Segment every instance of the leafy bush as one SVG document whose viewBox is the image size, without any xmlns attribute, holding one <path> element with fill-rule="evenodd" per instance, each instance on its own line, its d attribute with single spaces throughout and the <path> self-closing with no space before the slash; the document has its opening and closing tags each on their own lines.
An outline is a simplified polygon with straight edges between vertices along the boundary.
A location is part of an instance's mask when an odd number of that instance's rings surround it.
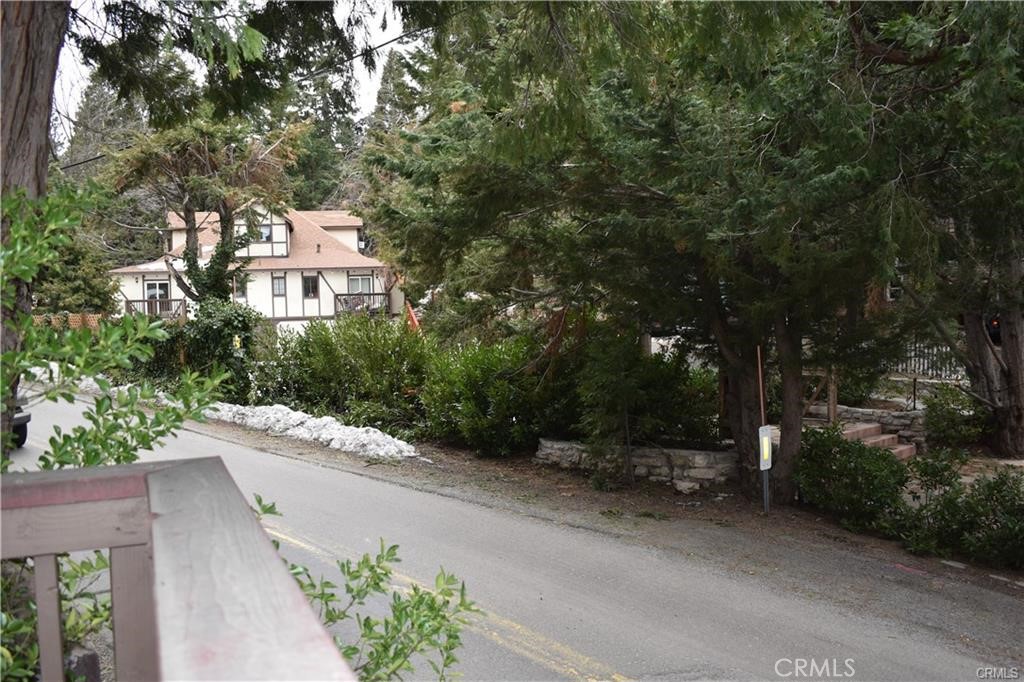
<svg viewBox="0 0 1024 682">
<path fill-rule="evenodd" d="M 967 556 L 993 565 L 1024 569 L 1024 472 L 1003 468 L 994 477 L 977 479 L 964 496 L 962 501 L 964 524 L 962 539 L 962 551 Z"/>
<path fill-rule="evenodd" d="M 432 348 L 428 339 L 401 322 L 380 317 L 351 315 L 337 318 L 329 326 L 339 362 L 337 379 L 345 392 L 340 408 L 346 413 L 346 422 L 358 426 L 371 426 L 400 435 L 411 431 L 421 420 L 422 411 L 418 397 L 419 389 L 424 383 Z"/>
<path fill-rule="evenodd" d="M 208 376 L 218 369 L 227 371 L 222 389 L 225 399 L 235 402 L 244 402 L 251 389 L 251 360 L 258 330 L 264 323 L 264 318 L 256 310 L 238 303 L 211 299 L 202 302 L 197 308 L 195 317 L 182 324 L 170 324 L 165 327 L 166 337 L 152 344 L 153 354 L 145 360 L 114 373 L 111 378 L 122 383 L 150 380 L 166 388 L 173 387 L 182 371 L 189 370 Z"/>
<path fill-rule="evenodd" d="M 837 380 L 838 403 L 846 406 L 857 407 L 863 406 L 870 398 L 881 382 L 884 372 L 879 370 L 880 364 L 868 368 L 858 367 L 842 369 Z"/>
<path fill-rule="evenodd" d="M 685 354 L 677 350 L 668 354 L 642 355 L 635 333 L 616 333 L 612 327 L 598 327 L 587 341 L 583 364 L 577 380 L 582 412 L 581 427 L 591 444 L 599 447 L 624 443 L 627 418 L 631 442 L 704 447 L 717 445 L 720 441 L 718 429 L 718 392 L 717 377 L 713 371 L 690 367 Z"/>
<path fill-rule="evenodd" d="M 886 530 L 899 515 L 903 505 L 902 492 L 909 479 L 907 467 L 888 450 L 869 446 L 860 441 L 845 441 L 838 426 L 824 429 L 805 429 L 795 479 L 805 500 L 834 514 L 844 526 L 854 529 L 869 529 Z"/>
<path fill-rule="evenodd" d="M 968 487 L 961 479 L 961 469 L 969 457 L 963 450 L 935 449 L 903 465 L 889 451 L 867 446 L 859 442 L 843 440 L 838 428 L 805 431 L 796 478 L 805 500 L 835 515 L 842 524 L 853 529 L 872 529 L 900 538 L 909 551 L 943 556 L 958 555 L 991 565 L 1024 568 L 1024 472 L 1003 468 L 994 476 L 977 480 Z M 910 491 L 914 504 L 907 504 L 903 499 L 904 490 Z"/>
<path fill-rule="evenodd" d="M 966 452 L 941 449 L 911 461 L 911 468 L 921 504 L 905 510 L 901 534 L 905 544 L 911 551 L 946 556 L 956 554 L 992 565 L 1024 569 L 1024 472 L 1003 468 L 993 476 L 980 478 L 968 487 L 960 479 L 960 468 L 967 460 Z"/>
<path fill-rule="evenodd" d="M 952 447 L 976 444 L 991 431 L 991 420 L 985 408 L 969 395 L 949 384 L 940 384 L 934 388 L 930 394 L 923 399 L 926 407 L 925 421 L 928 443 L 941 447 Z"/>
<path fill-rule="evenodd" d="M 257 328 L 264 319 L 261 314 L 251 307 L 231 301 L 208 299 L 199 305 L 194 319 L 189 320 L 182 328 L 181 332 L 185 350 L 186 364 L 190 369 L 206 374 L 216 367 L 228 370 L 229 377 L 224 388 L 225 398 L 232 402 L 243 402 L 250 391 L 250 360 Z"/>
<path fill-rule="evenodd" d="M 254 384 L 249 398 L 256 404 L 280 403 L 314 412 L 328 412 L 342 415 L 345 422 L 352 425 L 376 427 L 399 437 L 409 437 L 422 422 L 423 410 L 419 400 L 419 391 L 425 380 L 426 368 L 433 349 L 431 341 L 400 323 L 384 318 L 348 314 L 329 322 L 313 321 L 300 333 L 285 331 L 260 335 L 256 347 L 253 374 Z"/>
<path fill-rule="evenodd" d="M 901 523 L 901 535 L 906 547 L 913 552 L 946 555 L 959 546 L 964 526 L 962 503 L 964 489 L 960 477 L 960 469 L 967 460 L 967 454 L 959 450 L 936 448 L 926 454 L 914 458 L 907 463 L 912 478 L 911 493 L 917 506 L 906 506 Z"/>
<path fill-rule="evenodd" d="M 247 403 L 254 405 L 282 404 L 294 409 L 305 409 L 302 387 L 302 377 L 304 358 L 299 352 L 299 332 L 285 328 L 276 328 L 270 325 L 261 325 L 255 336 L 253 347 L 253 360 L 251 366 L 251 385 Z"/>
<path fill-rule="evenodd" d="M 487 345 L 472 343 L 437 355 L 430 365 L 421 397 L 426 413 L 426 431 L 432 437 L 469 446 L 486 455 L 505 455 L 533 444 L 538 432 L 538 376 L 529 367 L 535 346 L 523 338 Z"/>
</svg>

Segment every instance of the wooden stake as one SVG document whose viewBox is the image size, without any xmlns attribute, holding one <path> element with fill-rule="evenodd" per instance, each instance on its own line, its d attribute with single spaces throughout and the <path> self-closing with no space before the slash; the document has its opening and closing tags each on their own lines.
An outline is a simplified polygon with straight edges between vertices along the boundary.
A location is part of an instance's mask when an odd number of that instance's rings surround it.
<svg viewBox="0 0 1024 682">
<path fill-rule="evenodd" d="M 761 417 L 761 424 L 766 425 L 765 393 L 762 366 L 761 346 L 757 345 L 757 352 L 758 375 L 759 389 L 759 393 Z"/>
</svg>

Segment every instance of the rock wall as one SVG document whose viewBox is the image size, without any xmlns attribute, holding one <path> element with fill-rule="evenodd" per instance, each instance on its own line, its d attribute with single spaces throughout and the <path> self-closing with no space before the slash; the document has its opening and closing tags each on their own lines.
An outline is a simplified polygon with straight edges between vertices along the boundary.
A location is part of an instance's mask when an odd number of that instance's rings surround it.
<svg viewBox="0 0 1024 682">
<path fill-rule="evenodd" d="M 658 482 L 670 483 L 680 492 L 689 492 L 715 484 L 723 484 L 738 477 L 738 453 L 734 451 L 707 451 L 653 448 L 633 448 L 634 476 Z M 535 457 L 536 461 L 552 464 L 568 469 L 594 470 L 597 459 L 591 455 L 581 443 L 541 439 Z"/>
<path fill-rule="evenodd" d="M 926 432 L 924 422 L 925 410 L 914 410 L 898 411 L 849 407 L 840 405 L 837 414 L 839 420 L 845 422 L 876 423 L 881 424 L 883 433 L 890 434 L 896 434 L 902 443 L 912 443 L 918 446 L 919 452 L 925 448 Z M 827 416 L 827 407 L 819 405 L 812 405 L 809 411 L 809 416 L 824 418 Z"/>
</svg>

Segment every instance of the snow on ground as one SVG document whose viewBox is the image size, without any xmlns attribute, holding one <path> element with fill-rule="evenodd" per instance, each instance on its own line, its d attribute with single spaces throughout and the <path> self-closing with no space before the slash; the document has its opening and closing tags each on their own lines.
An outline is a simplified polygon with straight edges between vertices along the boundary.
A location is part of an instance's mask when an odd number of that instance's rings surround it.
<svg viewBox="0 0 1024 682">
<path fill-rule="evenodd" d="M 224 403 L 216 403 L 204 413 L 206 417 L 237 424 L 279 436 L 317 443 L 358 456 L 396 459 L 418 456 L 413 445 L 392 437 L 374 428 L 346 426 L 330 416 L 318 417 L 280 405 L 250 407 Z"/>
<path fill-rule="evenodd" d="M 233 423 L 279 436 L 316 443 L 360 457 L 394 459 L 417 457 L 414 445 L 388 435 L 375 428 L 346 426 L 333 417 L 326 416 L 318 418 L 303 412 L 293 410 L 283 405 L 261 406 L 246 406 L 218 402 L 204 412 L 205 417 Z M 93 378 L 85 378 L 78 382 L 79 389 L 91 393 L 100 393 L 101 389 Z M 160 394 L 156 402 L 167 403 L 166 395 Z"/>
</svg>

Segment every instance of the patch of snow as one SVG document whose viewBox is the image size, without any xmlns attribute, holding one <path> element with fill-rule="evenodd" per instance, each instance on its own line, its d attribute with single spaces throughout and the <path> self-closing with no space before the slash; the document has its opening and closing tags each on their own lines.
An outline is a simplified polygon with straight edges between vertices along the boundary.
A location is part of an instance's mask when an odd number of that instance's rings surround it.
<svg viewBox="0 0 1024 682">
<path fill-rule="evenodd" d="M 206 413 L 206 417 L 238 424 L 279 436 L 310 442 L 314 442 L 358 456 L 392 459 L 417 457 L 415 447 L 404 441 L 392 437 L 374 428 L 346 426 L 330 416 L 318 417 L 280 405 L 248 407 L 224 403 L 217 403 Z"/>
<path fill-rule="evenodd" d="M 313 417 L 305 412 L 293 410 L 283 405 L 257 406 L 245 406 L 222 402 L 216 402 L 204 411 L 204 417 L 240 425 L 278 436 L 316 443 L 361 457 L 371 458 L 394 459 L 418 457 L 414 445 L 388 435 L 375 428 L 346 426 L 333 417 Z M 91 377 L 77 382 L 81 390 L 93 393 L 100 393 L 101 389 Z M 159 392 L 157 402 L 169 404 L 168 395 Z M 116 386 L 114 390 L 128 387 Z"/>
</svg>

